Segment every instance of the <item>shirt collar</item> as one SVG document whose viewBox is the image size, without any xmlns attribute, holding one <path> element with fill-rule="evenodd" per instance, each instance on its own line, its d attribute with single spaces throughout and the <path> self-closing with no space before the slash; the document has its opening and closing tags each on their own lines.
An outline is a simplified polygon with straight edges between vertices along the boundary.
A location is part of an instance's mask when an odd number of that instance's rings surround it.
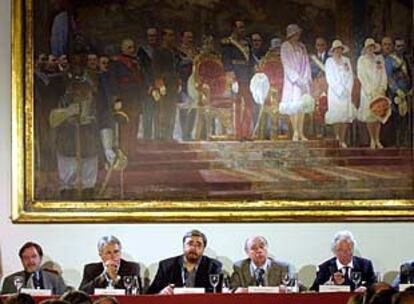
<svg viewBox="0 0 414 304">
<path fill-rule="evenodd" d="M 182 270 L 184 269 L 185 261 L 184 255 L 183 254 L 180 258 L 180 261 L 179 262 L 181 266 Z M 202 257 L 202 255 L 198 260 L 194 268 L 194 271 L 198 271 L 197 270 L 200 264 Z"/>
<path fill-rule="evenodd" d="M 343 265 L 337 258 L 336 260 L 336 265 L 338 270 L 342 270 L 345 267 L 350 267 L 348 268 L 352 269 L 354 268 L 353 264 L 353 260 L 352 258 L 351 262 L 346 265 Z"/>
<path fill-rule="evenodd" d="M 269 258 L 267 258 L 264 264 L 260 267 L 256 266 L 253 262 L 254 261 L 250 261 L 250 271 L 253 275 L 257 269 L 260 268 L 264 270 L 266 273 L 270 265 L 270 261 Z"/>
</svg>

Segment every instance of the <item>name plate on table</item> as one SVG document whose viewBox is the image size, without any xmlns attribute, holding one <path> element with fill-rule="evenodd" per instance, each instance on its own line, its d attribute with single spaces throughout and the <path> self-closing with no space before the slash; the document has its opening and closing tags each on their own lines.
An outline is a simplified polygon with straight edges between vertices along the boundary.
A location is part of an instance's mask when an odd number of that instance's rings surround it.
<svg viewBox="0 0 414 304">
<path fill-rule="evenodd" d="M 125 289 L 105 288 L 95 288 L 94 291 L 94 295 L 109 295 L 111 296 L 124 295 L 126 294 Z"/>
<path fill-rule="evenodd" d="M 51 296 L 52 294 L 52 290 L 48 289 L 38 289 L 26 288 L 22 288 L 20 292 L 23 293 L 28 294 L 32 296 Z"/>
<path fill-rule="evenodd" d="M 408 288 L 414 286 L 414 284 L 410 284 L 412 283 L 408 284 L 399 284 L 399 291 L 404 291 Z"/>
<path fill-rule="evenodd" d="M 320 285 L 319 288 L 319 292 L 323 293 L 334 292 L 350 292 L 350 286 L 348 285 Z"/>
<path fill-rule="evenodd" d="M 248 289 L 248 293 L 279 293 L 279 287 L 273 286 L 249 286 Z"/>
<path fill-rule="evenodd" d="M 203 294 L 205 293 L 205 289 L 204 288 L 200 288 L 184 287 L 177 287 L 175 288 L 174 289 L 174 294 Z"/>
</svg>

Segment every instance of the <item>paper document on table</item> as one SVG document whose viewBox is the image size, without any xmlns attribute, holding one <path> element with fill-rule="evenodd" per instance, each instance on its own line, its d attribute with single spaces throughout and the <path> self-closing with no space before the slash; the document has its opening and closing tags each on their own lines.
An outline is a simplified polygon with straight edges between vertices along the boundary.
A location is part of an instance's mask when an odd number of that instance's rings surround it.
<svg viewBox="0 0 414 304">
<path fill-rule="evenodd" d="M 205 293 L 205 289 L 204 288 L 200 288 L 182 287 L 177 287 L 175 288 L 174 289 L 174 294 L 203 294 Z"/>
<path fill-rule="evenodd" d="M 279 293 L 279 287 L 271 286 L 249 286 L 248 289 L 248 293 Z"/>
<path fill-rule="evenodd" d="M 323 293 L 326 292 L 350 292 L 350 286 L 348 285 L 320 285 L 319 288 L 319 292 Z"/>
<path fill-rule="evenodd" d="M 94 291 L 94 295 L 125 295 L 126 293 L 125 289 L 106 288 L 105 288 L 95 288 Z"/>
<path fill-rule="evenodd" d="M 20 292 L 21 293 L 30 294 L 28 295 L 35 296 L 51 296 L 52 294 L 52 290 L 48 289 L 40 289 L 26 288 L 22 288 Z"/>
</svg>

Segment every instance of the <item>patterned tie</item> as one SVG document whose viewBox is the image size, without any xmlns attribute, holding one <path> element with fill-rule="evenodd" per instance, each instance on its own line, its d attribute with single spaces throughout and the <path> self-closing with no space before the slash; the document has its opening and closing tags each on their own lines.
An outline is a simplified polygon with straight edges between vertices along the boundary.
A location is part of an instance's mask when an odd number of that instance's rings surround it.
<svg viewBox="0 0 414 304">
<path fill-rule="evenodd" d="M 256 282 L 257 286 L 264 286 L 264 273 L 265 273 L 264 269 L 260 268 L 257 268 L 255 272 L 256 274 Z"/>
</svg>

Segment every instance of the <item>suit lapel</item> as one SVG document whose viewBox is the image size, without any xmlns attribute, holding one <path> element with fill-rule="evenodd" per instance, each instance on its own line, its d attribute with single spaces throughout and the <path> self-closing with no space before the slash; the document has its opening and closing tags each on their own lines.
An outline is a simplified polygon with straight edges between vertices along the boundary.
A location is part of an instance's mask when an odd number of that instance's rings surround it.
<svg viewBox="0 0 414 304">
<path fill-rule="evenodd" d="M 270 260 L 270 266 L 266 275 L 267 281 L 267 285 L 270 286 L 276 286 L 280 285 L 282 273 L 282 271 L 281 267 L 276 264 L 273 260 Z"/>
<path fill-rule="evenodd" d="M 178 267 L 174 267 L 174 271 L 172 275 L 174 277 L 172 278 L 175 283 L 176 286 L 181 287 L 183 286 L 182 270 L 183 266 L 183 256 L 179 256 L 178 258 L 177 256 L 178 261 L 177 263 Z"/>
<path fill-rule="evenodd" d="M 243 263 L 242 268 L 243 281 L 247 282 L 248 284 L 246 285 L 251 286 L 255 286 L 256 284 L 256 280 L 254 276 L 252 276 L 250 269 L 250 265 L 251 261 L 249 258 L 246 263 Z"/>
<path fill-rule="evenodd" d="M 39 273 L 41 273 L 44 289 L 54 290 L 53 289 L 53 287 L 50 276 L 46 271 L 42 271 Z"/>
<path fill-rule="evenodd" d="M 361 273 L 362 269 L 361 270 L 362 266 L 359 262 L 359 259 L 358 259 L 355 257 L 352 258 L 353 264 L 353 270 L 356 271 L 360 271 Z"/>
</svg>

